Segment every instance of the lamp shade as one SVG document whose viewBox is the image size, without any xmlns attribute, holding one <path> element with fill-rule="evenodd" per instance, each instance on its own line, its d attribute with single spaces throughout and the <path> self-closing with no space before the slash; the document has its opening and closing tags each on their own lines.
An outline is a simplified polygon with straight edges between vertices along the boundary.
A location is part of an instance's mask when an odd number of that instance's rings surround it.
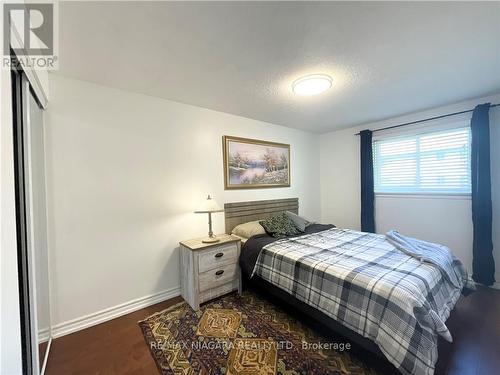
<svg viewBox="0 0 500 375">
<path fill-rule="evenodd" d="M 195 213 L 205 213 L 220 212 L 224 211 L 213 198 L 212 199 L 210 195 L 208 195 L 207 199 L 203 201 L 200 205 L 195 211 Z"/>
</svg>

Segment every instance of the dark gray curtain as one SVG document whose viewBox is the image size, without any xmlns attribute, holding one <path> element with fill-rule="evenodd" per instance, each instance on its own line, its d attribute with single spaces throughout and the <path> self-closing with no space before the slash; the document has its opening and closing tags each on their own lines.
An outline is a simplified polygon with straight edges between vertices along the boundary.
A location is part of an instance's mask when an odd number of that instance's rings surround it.
<svg viewBox="0 0 500 375">
<path fill-rule="evenodd" d="M 375 232 L 374 192 L 373 154 L 372 147 L 372 131 L 368 130 L 364 130 L 360 132 L 360 149 L 361 171 L 361 231 L 366 232 Z"/>
<path fill-rule="evenodd" d="M 495 281 L 494 277 L 495 267 L 492 253 L 493 249 L 492 236 L 492 211 L 491 188 L 490 153 L 489 112 L 490 103 L 479 105 L 474 109 L 471 121 L 471 134 L 472 138 L 471 153 L 472 207 L 473 233 L 473 280 L 488 286 L 493 284 Z"/>
</svg>

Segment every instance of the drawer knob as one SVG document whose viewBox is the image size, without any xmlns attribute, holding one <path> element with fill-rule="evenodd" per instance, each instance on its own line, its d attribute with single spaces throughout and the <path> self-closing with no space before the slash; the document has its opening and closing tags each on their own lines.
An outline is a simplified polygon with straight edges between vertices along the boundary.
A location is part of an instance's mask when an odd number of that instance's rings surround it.
<svg viewBox="0 0 500 375">
<path fill-rule="evenodd" d="M 215 272 L 215 275 L 219 276 L 223 274 L 224 272 L 224 270 L 219 270 Z"/>
<path fill-rule="evenodd" d="M 218 253 L 214 255 L 215 258 L 219 258 L 223 256 L 225 254 L 221 252 Z"/>
</svg>

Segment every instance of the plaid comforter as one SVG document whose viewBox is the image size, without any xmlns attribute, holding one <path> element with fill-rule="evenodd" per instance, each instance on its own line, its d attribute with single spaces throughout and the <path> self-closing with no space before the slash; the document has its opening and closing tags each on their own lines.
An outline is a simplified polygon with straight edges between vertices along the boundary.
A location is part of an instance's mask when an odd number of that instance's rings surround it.
<svg viewBox="0 0 500 375">
<path fill-rule="evenodd" d="M 445 323 L 468 278 L 462 265 L 454 256 L 451 263 L 462 276 L 460 288 L 456 287 L 443 278 L 442 272 L 434 265 L 422 262 L 398 250 L 386 240 L 383 235 L 335 228 L 316 233 L 277 241 L 265 246 L 260 253 L 252 275 L 257 275 L 291 294 L 298 299 L 319 310 L 354 331 L 376 343 L 389 361 L 404 374 L 422 375 L 433 374 L 437 356 L 437 339 L 439 334 L 451 342 L 451 335 Z"/>
</svg>

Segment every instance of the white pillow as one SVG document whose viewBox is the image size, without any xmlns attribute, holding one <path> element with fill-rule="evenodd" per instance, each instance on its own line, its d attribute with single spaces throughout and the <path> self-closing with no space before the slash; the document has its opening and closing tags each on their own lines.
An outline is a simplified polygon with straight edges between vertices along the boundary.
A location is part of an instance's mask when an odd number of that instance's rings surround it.
<svg viewBox="0 0 500 375">
<path fill-rule="evenodd" d="M 233 229 L 231 233 L 240 237 L 247 238 L 247 239 L 253 236 L 258 234 L 262 234 L 266 233 L 264 229 L 260 224 L 259 221 L 252 221 L 250 222 L 244 223 L 237 226 Z"/>
</svg>

